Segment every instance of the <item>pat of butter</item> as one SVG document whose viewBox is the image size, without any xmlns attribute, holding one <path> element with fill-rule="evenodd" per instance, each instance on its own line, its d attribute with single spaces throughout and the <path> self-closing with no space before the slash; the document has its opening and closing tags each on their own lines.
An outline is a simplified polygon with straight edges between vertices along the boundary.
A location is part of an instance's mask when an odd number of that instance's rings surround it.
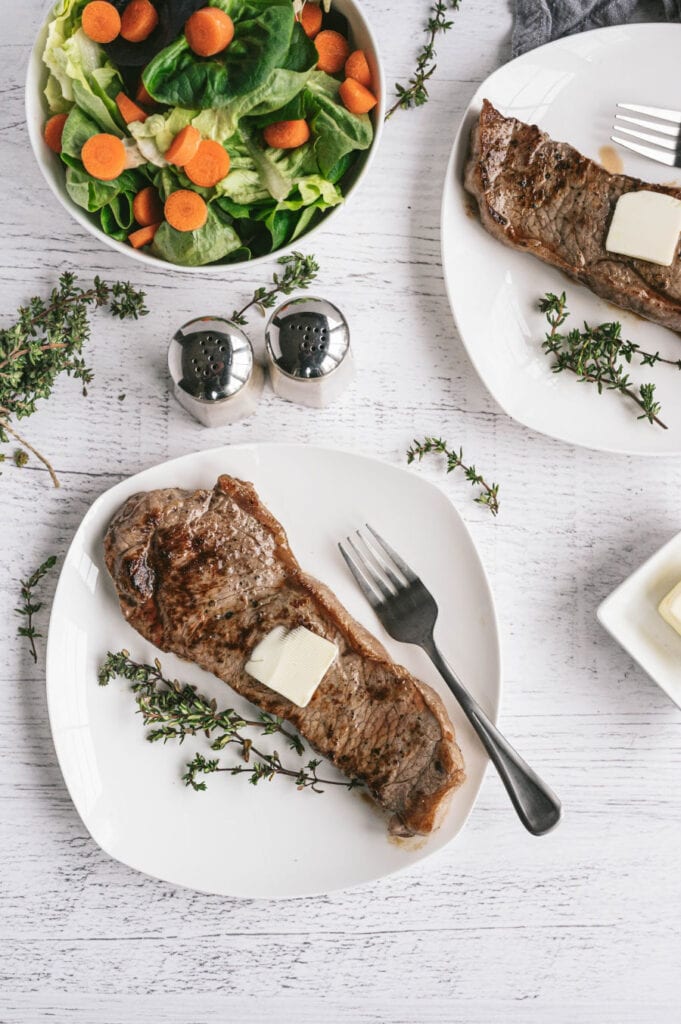
<svg viewBox="0 0 681 1024">
<path fill-rule="evenodd" d="M 337 655 L 336 645 L 302 626 L 288 632 L 282 625 L 272 630 L 254 649 L 245 667 L 245 671 L 262 683 L 300 707 L 306 707 Z"/>
<path fill-rule="evenodd" d="M 681 230 L 681 200 L 669 195 L 643 190 L 622 194 L 616 205 L 606 242 L 606 249 L 611 252 L 645 260 L 659 265 L 670 266 L 674 259 Z"/>
<path fill-rule="evenodd" d="M 661 602 L 658 608 L 659 613 L 666 622 L 681 635 L 681 581 L 664 598 Z"/>
</svg>

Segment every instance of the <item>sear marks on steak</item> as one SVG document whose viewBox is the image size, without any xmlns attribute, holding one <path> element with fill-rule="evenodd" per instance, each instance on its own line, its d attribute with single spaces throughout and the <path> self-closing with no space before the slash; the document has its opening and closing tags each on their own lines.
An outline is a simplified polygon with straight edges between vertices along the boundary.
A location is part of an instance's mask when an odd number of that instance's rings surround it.
<svg viewBox="0 0 681 1024">
<path fill-rule="evenodd" d="M 392 661 L 382 645 L 347 613 L 329 589 L 301 570 L 288 544 L 284 529 L 261 503 L 252 485 L 221 475 L 213 491 L 156 490 L 131 496 L 114 516 L 104 539 L 105 559 L 126 618 L 139 633 L 159 647 L 212 672 L 261 709 L 290 721 L 309 743 L 348 776 L 363 781 L 377 802 L 391 814 L 390 831 L 397 834 L 427 834 L 438 826 L 451 794 L 464 780 L 463 761 L 450 720 L 437 693 Z M 244 666 L 256 644 L 277 625 L 306 627 L 335 643 L 340 652 L 307 707 L 301 709 L 244 672 Z"/>
<path fill-rule="evenodd" d="M 624 193 L 645 189 L 681 198 L 680 188 L 651 184 L 620 174 L 611 174 L 567 144 L 554 142 L 540 128 L 501 115 L 488 100 L 484 100 L 480 117 L 473 129 L 470 154 L 465 173 L 465 188 L 476 198 L 483 226 L 499 240 L 510 246 L 530 253 L 560 269 L 606 300 L 681 333 L 681 263 L 678 252 L 670 268 L 608 252 L 605 246 L 610 223 L 618 198 Z"/>
</svg>

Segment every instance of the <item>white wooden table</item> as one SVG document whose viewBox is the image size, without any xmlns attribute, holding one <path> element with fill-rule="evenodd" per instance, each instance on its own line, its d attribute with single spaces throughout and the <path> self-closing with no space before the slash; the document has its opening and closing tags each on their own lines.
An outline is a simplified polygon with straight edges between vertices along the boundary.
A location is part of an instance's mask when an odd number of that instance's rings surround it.
<svg viewBox="0 0 681 1024">
<path fill-rule="evenodd" d="M 599 628 L 595 607 L 619 580 L 680 528 L 681 462 L 614 457 L 566 447 L 523 430 L 499 411 L 479 384 L 456 336 L 443 287 L 439 253 L 439 201 L 446 159 L 461 112 L 479 82 L 509 56 L 510 13 L 504 0 L 465 0 L 454 31 L 442 40 L 439 72 L 427 107 L 392 119 L 371 176 L 344 216 L 306 250 L 316 252 L 322 268 L 318 287 L 350 312 L 360 375 L 341 405 L 313 413 L 266 396 L 255 419 L 208 436 L 167 395 L 163 364 L 168 333 L 192 315 L 233 309 L 261 282 L 263 270 L 232 270 L 222 279 L 146 270 L 102 248 L 57 207 L 32 161 L 23 120 L 23 77 L 29 46 L 44 11 L 42 0 L 7 6 L 0 43 L 0 164 L 3 224 L 0 269 L 3 322 L 26 296 L 51 286 L 59 269 L 132 277 L 147 290 L 152 314 L 139 326 L 119 325 L 99 316 L 90 350 L 97 377 L 86 400 L 68 379 L 26 426 L 36 445 L 51 455 L 64 486 L 57 492 L 33 459 L 23 471 L 5 464 L 0 482 L 2 532 L 0 717 L 0 1021 L 183 1024 L 199 1021 L 512 1024 L 579 1021 L 585 1024 L 679 1021 L 681 994 L 681 715 Z M 91 841 L 70 802 L 55 759 L 46 715 L 42 642 L 37 668 L 15 634 L 18 581 L 51 552 L 62 554 L 90 502 L 113 482 L 162 460 L 214 444 L 272 439 L 331 444 L 369 452 L 400 465 L 413 434 L 440 433 L 463 448 L 501 486 L 502 512 L 497 522 L 478 506 L 466 484 L 431 467 L 421 469 L 439 482 L 465 515 L 493 581 L 506 661 L 502 726 L 565 800 L 565 823 L 541 841 L 523 833 L 495 776 L 490 772 L 469 825 L 454 845 L 409 874 L 342 895 L 274 904 L 213 898 L 158 883 L 112 861 Z M 368 0 L 391 81 L 410 72 L 426 0 Z"/>
</svg>

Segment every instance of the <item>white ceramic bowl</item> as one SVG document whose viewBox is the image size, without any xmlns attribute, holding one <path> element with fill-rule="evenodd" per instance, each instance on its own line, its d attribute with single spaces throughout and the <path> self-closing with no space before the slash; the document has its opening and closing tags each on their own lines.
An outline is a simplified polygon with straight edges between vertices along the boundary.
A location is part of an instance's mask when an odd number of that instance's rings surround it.
<svg viewBox="0 0 681 1024">
<path fill-rule="evenodd" d="M 358 0 L 333 0 L 333 8 L 347 18 L 351 31 L 351 43 L 366 52 L 378 101 L 373 111 L 374 139 L 368 151 L 359 154 L 346 187 L 345 202 L 329 210 L 318 223 L 294 242 L 262 256 L 239 262 L 210 264 L 194 267 L 171 263 L 111 238 L 100 229 L 94 217 L 73 202 L 66 191 L 64 163 L 44 143 L 42 132 L 48 113 L 43 93 L 48 73 L 41 60 L 53 2 L 37 38 L 29 61 L 26 84 L 26 112 L 29 136 L 35 157 L 46 181 L 59 201 L 78 222 L 103 243 L 127 256 L 150 266 L 171 268 L 190 273 L 220 273 L 239 265 L 259 263 L 291 250 L 303 239 L 310 237 L 321 230 L 345 208 L 350 197 L 357 189 L 369 168 L 381 137 L 384 121 L 385 99 L 385 80 L 376 40 Z"/>
</svg>

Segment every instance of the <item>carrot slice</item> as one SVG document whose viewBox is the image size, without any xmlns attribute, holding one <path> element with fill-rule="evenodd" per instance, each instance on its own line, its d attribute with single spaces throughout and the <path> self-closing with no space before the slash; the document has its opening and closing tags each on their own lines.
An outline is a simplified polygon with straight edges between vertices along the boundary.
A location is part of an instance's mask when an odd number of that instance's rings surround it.
<svg viewBox="0 0 681 1024">
<path fill-rule="evenodd" d="M 322 30 L 315 38 L 314 43 L 318 52 L 318 59 L 317 68 L 329 74 L 335 74 L 342 70 L 350 54 L 350 47 L 348 41 L 339 33 L 333 30 Z"/>
<path fill-rule="evenodd" d="M 263 132 L 264 139 L 267 145 L 273 148 L 282 149 L 298 148 L 310 139 L 310 129 L 305 119 L 295 120 L 278 122 L 268 125 Z"/>
<path fill-rule="evenodd" d="M 167 161 L 178 166 L 183 166 L 195 156 L 201 143 L 201 136 L 199 130 L 189 124 L 175 136 L 165 155 Z"/>
<path fill-rule="evenodd" d="M 81 25 L 84 32 L 89 38 L 98 43 L 103 44 L 110 43 L 119 36 L 121 29 L 121 18 L 115 6 L 105 0 L 92 0 L 83 9 Z"/>
<path fill-rule="evenodd" d="M 188 178 L 197 186 L 211 188 L 228 175 L 230 166 L 230 159 L 229 155 L 222 145 L 212 140 L 204 140 L 200 144 L 195 156 L 184 165 L 183 169 Z"/>
<path fill-rule="evenodd" d="M 350 54 L 345 64 L 345 74 L 347 78 L 351 78 L 357 81 L 366 88 L 370 88 L 372 80 L 371 73 L 365 53 L 361 50 L 357 50 Z"/>
<path fill-rule="evenodd" d="M 133 201 L 133 213 L 136 221 L 140 226 L 145 227 L 156 223 L 162 220 L 163 216 L 163 205 L 157 190 L 153 186 L 149 185 L 137 193 Z"/>
<path fill-rule="evenodd" d="M 135 98 L 138 103 L 148 106 L 154 106 L 156 101 L 153 98 L 149 93 L 141 79 L 140 80 L 138 87 L 136 91 Z"/>
<path fill-rule="evenodd" d="M 119 92 L 115 98 L 115 101 L 122 117 L 126 124 L 129 124 L 136 121 L 144 122 L 147 118 L 147 113 L 143 110 L 133 101 L 122 92 Z"/>
<path fill-rule="evenodd" d="M 147 225 L 129 234 L 128 240 L 133 248 L 138 249 L 143 247 L 151 243 L 159 227 L 161 222 L 159 222 Z"/>
<path fill-rule="evenodd" d="M 159 20 L 157 12 L 150 0 L 130 0 L 123 12 L 121 19 L 121 35 L 127 41 L 135 43 L 144 41 L 156 28 Z"/>
<path fill-rule="evenodd" d="M 198 56 L 209 57 L 221 52 L 228 47 L 234 36 L 234 26 L 231 18 L 223 11 L 214 7 L 205 7 L 193 13 L 185 24 L 185 36 L 190 47 Z"/>
<path fill-rule="evenodd" d="M 321 28 L 322 24 L 322 11 L 319 3 L 311 2 L 306 2 L 303 8 L 299 18 L 302 27 L 308 37 L 313 38 L 317 35 Z"/>
<path fill-rule="evenodd" d="M 363 114 L 368 112 L 376 106 L 377 100 L 373 93 L 353 78 L 346 78 L 339 88 L 339 94 L 342 101 L 348 110 L 352 113 L 358 115 Z"/>
<path fill-rule="evenodd" d="M 171 226 L 179 231 L 186 232 L 200 229 L 206 223 L 208 212 L 207 205 L 200 195 L 190 190 L 179 190 L 170 194 L 166 200 L 164 210 L 166 219 Z"/>
<path fill-rule="evenodd" d="M 124 171 L 126 160 L 126 152 L 125 147 L 121 139 L 105 132 L 91 136 L 84 144 L 81 151 L 81 159 L 86 171 L 93 177 L 106 181 L 115 179 Z"/>
<path fill-rule="evenodd" d="M 49 118 L 44 127 L 44 139 L 49 148 L 56 153 L 60 153 L 62 146 L 62 137 L 64 126 L 68 117 L 67 113 L 60 113 Z"/>
</svg>

